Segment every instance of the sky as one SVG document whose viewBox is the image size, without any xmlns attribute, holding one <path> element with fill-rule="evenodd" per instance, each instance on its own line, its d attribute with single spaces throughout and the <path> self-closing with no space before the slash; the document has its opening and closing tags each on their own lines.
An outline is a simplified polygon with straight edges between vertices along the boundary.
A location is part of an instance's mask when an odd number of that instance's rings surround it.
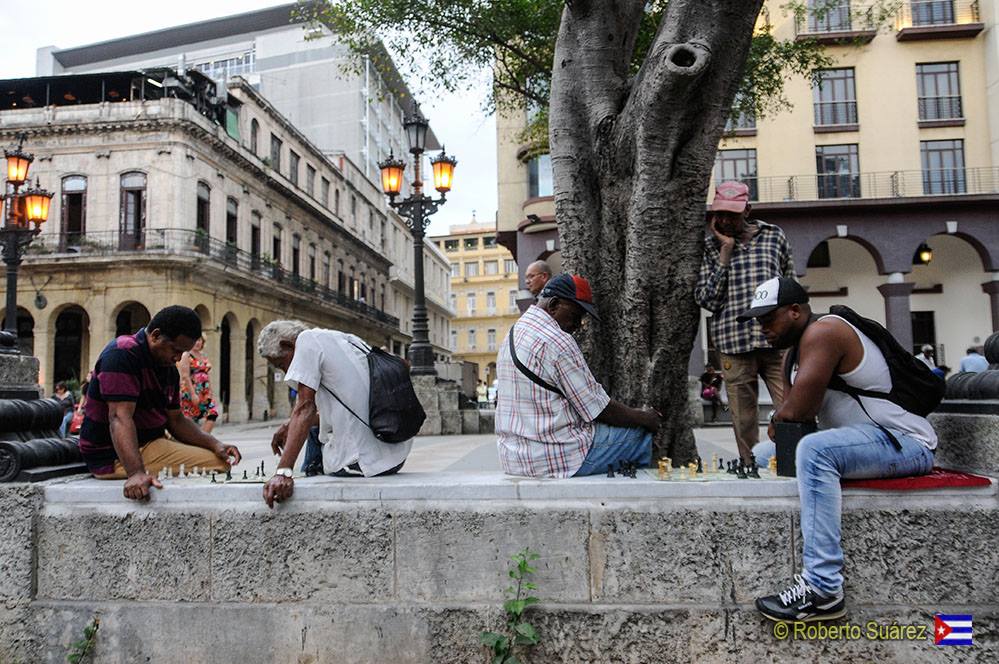
<svg viewBox="0 0 999 664">
<path fill-rule="evenodd" d="M 0 60 L 0 79 L 35 76 L 37 48 L 51 45 L 67 48 L 283 4 L 280 0 L 172 0 L 168 3 L 128 2 L 105 0 L 35 0 L 31 2 L 5 2 L 0 15 L 0 34 L 4 35 L 5 57 Z M 433 217 L 428 234 L 446 234 L 449 225 L 468 223 L 474 212 L 478 221 L 493 221 L 497 205 L 497 184 L 494 116 L 485 117 L 480 110 L 483 90 L 470 90 L 460 95 L 444 94 L 431 99 L 425 94 L 421 106 L 435 132 L 458 162 L 455 172 L 455 183 L 446 205 Z"/>
</svg>

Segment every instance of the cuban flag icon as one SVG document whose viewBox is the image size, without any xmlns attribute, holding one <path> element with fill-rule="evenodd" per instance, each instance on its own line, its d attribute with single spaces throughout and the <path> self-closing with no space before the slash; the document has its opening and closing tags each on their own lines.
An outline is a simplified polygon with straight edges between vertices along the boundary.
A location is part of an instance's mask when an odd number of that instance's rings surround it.
<svg viewBox="0 0 999 664">
<path fill-rule="evenodd" d="M 972 646 L 972 615 L 954 615 L 936 614 L 934 629 L 935 644 L 949 646 Z"/>
</svg>

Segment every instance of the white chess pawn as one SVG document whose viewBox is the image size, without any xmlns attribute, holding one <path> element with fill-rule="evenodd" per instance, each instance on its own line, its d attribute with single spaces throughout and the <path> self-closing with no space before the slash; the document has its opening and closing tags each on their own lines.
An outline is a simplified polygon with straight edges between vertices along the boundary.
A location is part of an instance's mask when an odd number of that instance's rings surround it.
<svg viewBox="0 0 999 664">
<path fill-rule="evenodd" d="M 193 469 L 193 473 L 192 473 L 195 478 L 199 478 L 201 477 L 201 473 L 199 467 L 195 466 Z"/>
<path fill-rule="evenodd" d="M 178 478 L 182 478 L 186 477 L 185 466 L 186 465 L 182 463 L 179 465 Z"/>
<path fill-rule="evenodd" d="M 171 479 L 172 477 L 172 466 L 168 466 L 166 469 L 166 479 Z"/>
</svg>

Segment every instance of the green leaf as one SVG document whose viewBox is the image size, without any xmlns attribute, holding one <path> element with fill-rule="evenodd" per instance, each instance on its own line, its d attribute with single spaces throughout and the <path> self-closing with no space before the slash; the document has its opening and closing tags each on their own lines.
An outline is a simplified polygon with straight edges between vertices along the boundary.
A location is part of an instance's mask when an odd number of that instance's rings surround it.
<svg viewBox="0 0 999 664">
<path fill-rule="evenodd" d="M 527 605 L 526 600 L 509 600 L 504 603 L 503 608 L 507 613 L 519 616 Z"/>
<path fill-rule="evenodd" d="M 540 599 L 536 597 L 532 596 L 528 596 L 521 600 L 524 604 L 525 607 L 531 605 L 540 603 Z"/>
<path fill-rule="evenodd" d="M 520 664 L 519 660 L 515 657 L 515 656 L 511 655 L 504 660 L 503 664 Z"/>
<path fill-rule="evenodd" d="M 481 644 L 491 648 L 502 638 L 502 635 L 492 632 L 481 632 L 480 635 L 480 642 Z"/>
<path fill-rule="evenodd" d="M 72 653 L 67 656 L 67 661 L 71 664 L 79 664 L 81 657 L 81 655 L 77 653 Z"/>
<path fill-rule="evenodd" d="M 523 622 L 516 625 L 515 630 L 519 635 L 535 640 L 539 637 L 534 626 L 529 623 Z"/>
</svg>

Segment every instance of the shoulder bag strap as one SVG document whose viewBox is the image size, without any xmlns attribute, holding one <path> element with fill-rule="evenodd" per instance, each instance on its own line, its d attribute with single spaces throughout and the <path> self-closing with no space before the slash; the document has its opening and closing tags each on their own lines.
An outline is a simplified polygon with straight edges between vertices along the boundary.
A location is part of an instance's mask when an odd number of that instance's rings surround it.
<svg viewBox="0 0 999 664">
<path fill-rule="evenodd" d="M 348 406 L 330 389 L 327 386 L 320 384 L 320 387 L 325 390 L 331 395 L 349 412 L 359 421 L 370 429 L 370 424 L 361 418 Z"/>
<path fill-rule="evenodd" d="M 515 350 L 514 339 L 514 326 L 511 326 L 509 337 L 509 347 L 511 358 L 517 369 L 533 382 L 543 388 L 555 393 L 564 398 L 564 393 L 557 387 L 546 381 L 526 367 L 518 358 Z"/>
</svg>

